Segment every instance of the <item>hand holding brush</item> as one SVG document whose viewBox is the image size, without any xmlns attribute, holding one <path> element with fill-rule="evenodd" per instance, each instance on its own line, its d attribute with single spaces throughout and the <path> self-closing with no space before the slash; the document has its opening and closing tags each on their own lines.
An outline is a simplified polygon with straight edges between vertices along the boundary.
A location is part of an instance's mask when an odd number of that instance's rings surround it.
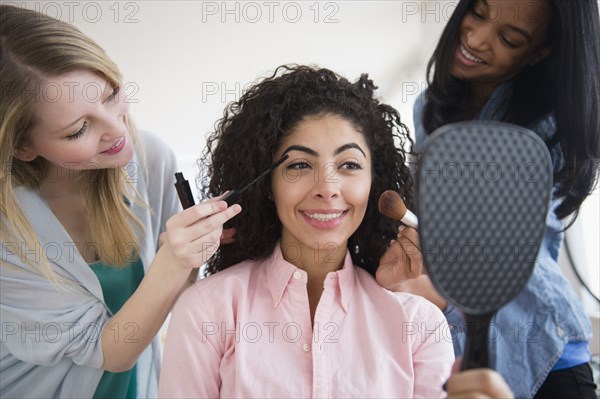
<svg viewBox="0 0 600 399">
<path fill-rule="evenodd" d="M 380 213 L 393 220 L 399 221 L 412 228 L 406 228 L 401 225 L 396 239 L 391 242 L 389 247 L 380 260 L 380 264 L 377 273 L 377 279 L 380 284 L 385 287 L 392 290 L 397 290 L 398 284 L 408 280 L 416 278 L 422 274 L 422 260 L 418 233 L 415 229 L 418 224 L 416 216 L 407 209 L 400 195 L 396 192 L 391 190 L 386 190 L 380 197 L 378 205 Z"/>
<path fill-rule="evenodd" d="M 400 226 L 396 241 L 392 241 L 389 247 L 382 257 L 376 273 L 376 279 L 380 285 L 391 291 L 402 292 L 407 292 L 425 297 L 427 299 L 443 310 L 447 306 L 447 302 L 438 293 L 433 286 L 423 266 L 419 234 L 417 230 L 418 222 L 417 218 L 406 206 L 400 195 L 396 191 L 386 190 L 380 197 L 378 205 L 380 213 L 393 220 L 402 222 L 405 226 Z"/>
</svg>

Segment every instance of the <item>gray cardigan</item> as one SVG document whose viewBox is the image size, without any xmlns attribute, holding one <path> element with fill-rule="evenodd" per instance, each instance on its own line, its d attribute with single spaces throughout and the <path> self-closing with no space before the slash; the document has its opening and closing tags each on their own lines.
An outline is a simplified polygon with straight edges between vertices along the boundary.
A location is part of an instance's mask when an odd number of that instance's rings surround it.
<svg viewBox="0 0 600 399">
<path fill-rule="evenodd" d="M 7 242 L 4 232 L 0 238 L 0 258 L 3 264 L 0 268 L 0 397 L 58 397 L 91 398 L 102 375 L 103 356 L 101 342 L 102 327 L 112 315 L 105 303 L 99 282 L 92 270 L 80 255 L 66 231 L 41 197 L 34 191 L 21 187 L 16 190 L 16 196 L 55 272 L 73 283 L 68 289 L 59 289 L 42 276 L 33 272 L 10 250 L 22 242 Z M 136 154 L 125 169 L 149 208 L 132 205 L 132 209 L 145 228 L 145 235 L 138 233 L 144 270 L 148 268 L 157 249 L 159 234 L 164 231 L 166 220 L 180 209 L 174 185 L 175 156 L 158 137 L 142 133 L 140 138 L 145 150 L 147 174 L 142 167 Z M 137 365 L 137 377 L 138 397 L 156 397 L 161 352 L 159 339 L 155 338 L 139 359 Z M 120 339 L 135 339 L 136 326 L 119 326 Z"/>
</svg>

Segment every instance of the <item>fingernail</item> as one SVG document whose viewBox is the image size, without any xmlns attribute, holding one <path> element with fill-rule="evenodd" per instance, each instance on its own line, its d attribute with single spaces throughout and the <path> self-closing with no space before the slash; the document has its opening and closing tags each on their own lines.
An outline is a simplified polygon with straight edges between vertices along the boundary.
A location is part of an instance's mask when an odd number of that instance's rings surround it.
<svg viewBox="0 0 600 399">
<path fill-rule="evenodd" d="M 398 230 L 401 232 L 406 229 L 406 226 L 405 225 L 401 225 Z"/>
</svg>

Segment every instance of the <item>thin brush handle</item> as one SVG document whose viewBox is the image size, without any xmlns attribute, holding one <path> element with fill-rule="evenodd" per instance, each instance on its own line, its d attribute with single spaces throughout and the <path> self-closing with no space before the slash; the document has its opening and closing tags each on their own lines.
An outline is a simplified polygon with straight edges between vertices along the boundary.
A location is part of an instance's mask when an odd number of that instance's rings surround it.
<svg viewBox="0 0 600 399">
<path fill-rule="evenodd" d="M 253 180 L 241 189 L 239 190 L 233 190 L 224 197 L 222 199 L 230 206 L 237 203 L 241 202 L 241 194 L 269 173 L 271 172 L 284 162 L 289 156 L 288 154 L 284 154 L 280 159 L 272 164 L 269 169 L 268 169 Z"/>
<path fill-rule="evenodd" d="M 270 169 L 264 172 L 245 186 L 239 190 L 233 190 L 221 199 L 227 202 L 228 206 L 230 206 L 241 201 L 241 194 L 247 189 L 262 178 L 272 170 Z"/>
</svg>

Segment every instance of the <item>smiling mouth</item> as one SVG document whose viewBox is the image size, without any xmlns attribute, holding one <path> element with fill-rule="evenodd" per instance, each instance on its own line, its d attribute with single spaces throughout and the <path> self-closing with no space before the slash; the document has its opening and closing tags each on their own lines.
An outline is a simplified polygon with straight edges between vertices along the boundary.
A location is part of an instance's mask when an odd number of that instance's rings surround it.
<svg viewBox="0 0 600 399">
<path fill-rule="evenodd" d="M 472 54 L 468 52 L 462 43 L 460 43 L 459 46 L 459 50 L 463 56 L 463 57 L 472 62 L 481 64 L 485 64 L 485 61 L 472 55 Z"/>
<path fill-rule="evenodd" d="M 311 219 L 323 222 L 327 222 L 336 219 L 340 217 L 348 211 L 335 212 L 329 213 L 310 213 L 303 211 L 304 214 Z"/>
<path fill-rule="evenodd" d="M 107 154 L 112 154 L 116 153 L 120 151 L 124 145 L 125 141 L 125 136 L 123 136 L 111 147 L 108 149 L 102 152 L 102 153 Z"/>
</svg>

